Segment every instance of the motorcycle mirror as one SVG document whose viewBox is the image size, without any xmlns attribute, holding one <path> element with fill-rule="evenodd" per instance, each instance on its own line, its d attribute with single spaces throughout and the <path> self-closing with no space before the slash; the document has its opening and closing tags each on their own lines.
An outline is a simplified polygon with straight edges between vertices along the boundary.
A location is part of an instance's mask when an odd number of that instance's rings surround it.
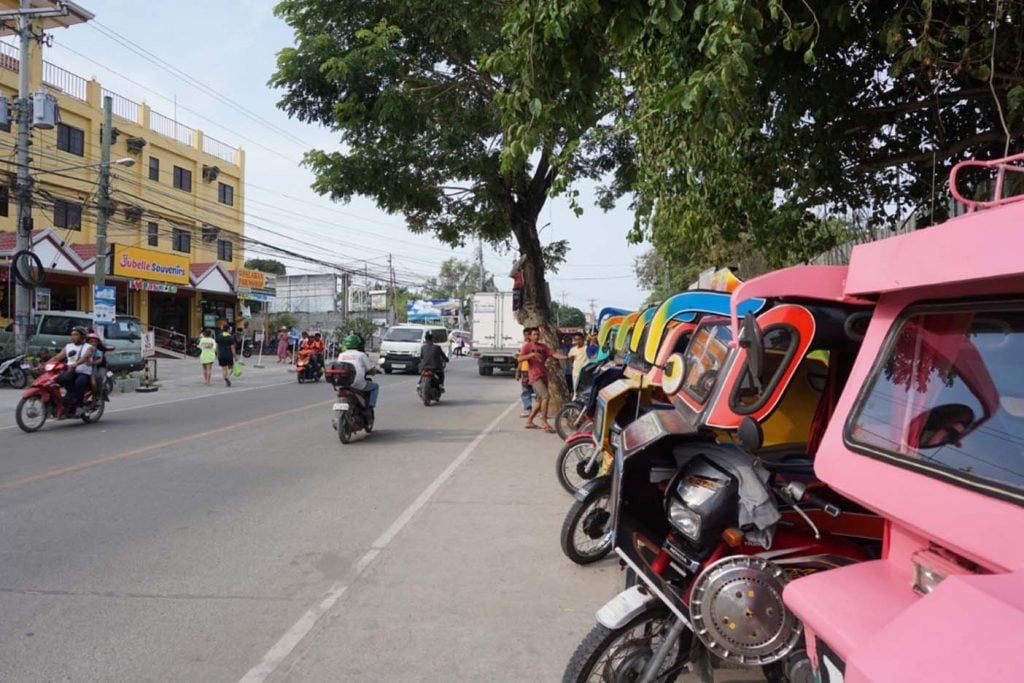
<svg viewBox="0 0 1024 683">
<path fill-rule="evenodd" d="M 764 366 L 764 357 L 763 336 L 753 312 L 748 311 L 744 318 L 743 326 L 738 339 L 740 347 L 745 349 L 747 353 L 747 367 L 754 383 L 759 393 L 763 391 L 761 383 L 761 378 Z"/>
</svg>

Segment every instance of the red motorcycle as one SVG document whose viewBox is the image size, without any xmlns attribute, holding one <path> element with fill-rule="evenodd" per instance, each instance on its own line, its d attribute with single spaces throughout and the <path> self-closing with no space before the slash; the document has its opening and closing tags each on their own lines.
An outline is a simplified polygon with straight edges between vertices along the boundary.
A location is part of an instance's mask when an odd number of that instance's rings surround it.
<svg viewBox="0 0 1024 683">
<path fill-rule="evenodd" d="M 27 433 L 38 431 L 50 416 L 58 420 L 72 417 L 67 410 L 67 392 L 59 380 L 68 367 L 63 363 L 49 363 L 44 366 L 41 375 L 24 391 L 16 409 L 16 420 L 19 427 Z M 83 408 L 80 417 L 84 423 L 94 423 L 100 421 L 105 409 L 105 400 L 94 401 L 93 393 L 91 387 L 85 391 Z M 109 384 L 109 372 L 108 381 L 104 382 L 100 392 L 105 394 Z"/>
</svg>

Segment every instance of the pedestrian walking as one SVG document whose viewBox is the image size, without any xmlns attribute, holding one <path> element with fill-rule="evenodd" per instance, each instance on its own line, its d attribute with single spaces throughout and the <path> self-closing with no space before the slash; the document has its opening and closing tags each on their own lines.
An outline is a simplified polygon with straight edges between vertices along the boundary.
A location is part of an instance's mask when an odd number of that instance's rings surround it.
<svg viewBox="0 0 1024 683">
<path fill-rule="evenodd" d="M 579 377 L 583 367 L 588 360 L 588 354 L 583 333 L 578 332 L 573 335 L 573 345 L 569 350 L 567 355 L 571 360 L 571 383 L 570 388 L 575 396 L 579 389 L 578 385 Z"/>
<path fill-rule="evenodd" d="M 217 335 L 215 339 L 217 350 L 217 357 L 218 363 L 222 371 L 222 375 L 226 386 L 231 387 L 231 381 L 230 377 L 234 365 L 236 352 L 234 335 L 231 333 L 229 324 L 225 322 L 221 331 Z"/>
<path fill-rule="evenodd" d="M 278 364 L 287 362 L 288 358 L 288 331 L 286 327 L 282 326 L 278 331 L 277 338 L 276 353 L 277 351 Z"/>
<path fill-rule="evenodd" d="M 558 351 L 554 351 L 540 341 L 540 334 L 537 327 L 526 328 L 529 341 L 522 345 L 519 355 L 519 359 L 528 361 L 528 378 L 538 399 L 534 404 L 526 419 L 525 429 L 543 429 L 549 433 L 556 433 L 548 420 L 548 408 L 550 397 L 547 372 L 545 364 L 548 359 L 553 358 L 560 360 L 567 360 L 568 356 Z M 533 421 L 539 414 L 541 422 L 539 426 Z"/>
<path fill-rule="evenodd" d="M 217 344 L 213 337 L 211 328 L 205 328 L 202 332 L 197 344 L 200 351 L 199 359 L 201 364 L 204 383 L 208 386 L 211 382 L 213 364 L 216 359 L 216 352 Z"/>
</svg>

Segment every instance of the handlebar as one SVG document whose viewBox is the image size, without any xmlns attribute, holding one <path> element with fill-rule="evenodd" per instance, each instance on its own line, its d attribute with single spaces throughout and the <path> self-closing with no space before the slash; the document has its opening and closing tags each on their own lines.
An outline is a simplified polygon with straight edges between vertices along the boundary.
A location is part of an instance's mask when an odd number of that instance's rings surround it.
<svg viewBox="0 0 1024 683">
<path fill-rule="evenodd" d="M 827 514 L 833 518 L 837 517 L 841 514 L 841 510 L 834 504 L 808 489 L 806 485 L 800 482 L 789 482 L 782 488 L 786 495 L 796 503 L 808 503 L 820 508 Z"/>
</svg>

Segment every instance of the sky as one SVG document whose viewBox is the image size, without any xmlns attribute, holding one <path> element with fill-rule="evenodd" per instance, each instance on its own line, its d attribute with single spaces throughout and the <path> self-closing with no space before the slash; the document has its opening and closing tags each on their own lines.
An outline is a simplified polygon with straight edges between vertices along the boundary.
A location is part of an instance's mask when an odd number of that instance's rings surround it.
<svg viewBox="0 0 1024 683">
<path fill-rule="evenodd" d="M 453 256 L 469 259 L 474 255 L 473 244 L 456 250 L 429 237 L 408 232 L 401 216 L 384 213 L 367 198 L 357 198 L 347 204 L 335 203 L 311 191 L 312 173 L 298 163 L 308 149 L 338 150 L 341 142 L 329 130 L 290 119 L 276 105 L 281 93 L 266 86 L 276 66 L 276 52 L 293 43 L 291 28 L 274 16 L 272 0 L 75 0 L 95 16 L 94 22 L 52 31 L 53 46 L 44 50 L 45 59 L 84 77 L 95 77 L 105 88 L 134 101 L 148 103 L 152 109 L 246 152 L 246 235 L 259 240 L 351 266 L 385 269 L 390 252 L 400 281 L 420 281 L 437 274 L 441 261 Z M 582 184 L 579 188 L 585 213 L 577 219 L 565 199 L 551 199 L 541 215 L 542 242 L 565 238 L 570 244 L 568 261 L 548 277 L 552 298 L 587 311 L 593 298 L 595 306 L 638 307 L 647 295 L 634 282 L 632 263 L 647 247 L 627 244 L 626 236 L 633 219 L 625 205 L 607 213 L 592 205 L 593 187 Z M 485 266 L 496 275 L 498 288 L 511 289 L 508 273 L 516 255 L 499 253 L 485 246 Z M 285 262 L 290 272 L 326 272 L 323 267 L 247 250 L 247 257 L 274 257 Z M 291 234 L 307 244 L 299 245 L 264 231 L 262 227 Z M 138 45 L 148 56 L 141 55 L 125 39 Z M 203 85 L 221 96 L 215 99 Z"/>
</svg>

